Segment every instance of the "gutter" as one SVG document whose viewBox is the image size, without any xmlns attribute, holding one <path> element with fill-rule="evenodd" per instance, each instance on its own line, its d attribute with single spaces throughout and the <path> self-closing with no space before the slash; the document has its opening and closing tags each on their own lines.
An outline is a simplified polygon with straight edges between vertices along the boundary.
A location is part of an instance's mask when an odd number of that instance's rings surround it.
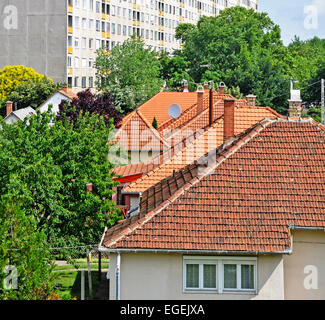
<svg viewBox="0 0 325 320">
<path fill-rule="evenodd" d="M 292 224 L 290 224 L 289 227 L 289 229 L 294 230 L 298 230 L 315 231 L 325 231 L 325 228 L 323 227 L 310 227 L 296 226 Z"/>
<path fill-rule="evenodd" d="M 181 254 L 216 254 L 221 255 L 219 254 L 236 255 L 263 255 L 284 254 L 292 254 L 292 248 L 288 248 L 283 251 L 268 252 L 248 251 L 239 251 L 217 250 L 179 250 L 157 249 L 119 249 L 107 248 L 101 245 L 97 248 L 101 252 L 117 253 L 118 255 L 121 253 L 161 253 L 174 254 L 172 253 Z"/>
</svg>

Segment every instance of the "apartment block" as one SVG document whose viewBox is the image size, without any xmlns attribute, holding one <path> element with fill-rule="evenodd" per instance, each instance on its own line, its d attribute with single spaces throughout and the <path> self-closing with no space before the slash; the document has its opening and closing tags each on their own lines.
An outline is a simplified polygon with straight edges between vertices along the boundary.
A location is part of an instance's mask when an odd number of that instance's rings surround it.
<svg viewBox="0 0 325 320">
<path fill-rule="evenodd" d="M 16 12 L 17 18 L 17 25 L 8 27 L 0 25 L 0 43 L 4 44 L 0 53 L 0 66 L 22 64 L 35 68 L 37 72 L 47 75 L 56 81 L 66 82 L 73 91 L 77 92 L 88 87 L 93 88 L 95 84 L 96 71 L 94 67 L 96 56 L 96 50 L 104 46 L 108 51 L 122 43 L 132 35 L 135 34 L 143 39 L 147 45 L 158 51 L 163 50 L 171 52 L 175 49 L 181 48 L 181 43 L 175 39 L 175 29 L 181 23 L 196 23 L 202 15 L 217 16 L 224 8 L 238 5 L 256 10 L 258 5 L 257 1 L 243 0 L 168 0 L 96 0 L 3 0 L 4 4 L 0 6 L 0 21 L 11 18 Z"/>
</svg>

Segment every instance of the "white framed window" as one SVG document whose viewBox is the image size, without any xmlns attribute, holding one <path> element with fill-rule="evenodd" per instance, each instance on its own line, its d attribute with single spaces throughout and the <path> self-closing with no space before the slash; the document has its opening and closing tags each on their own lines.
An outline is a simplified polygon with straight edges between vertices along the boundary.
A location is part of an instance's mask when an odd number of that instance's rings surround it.
<svg viewBox="0 0 325 320">
<path fill-rule="evenodd" d="M 183 256 L 183 292 L 193 292 L 202 291 L 207 292 L 212 291 L 220 294 L 223 293 L 239 292 L 248 293 L 256 293 L 257 287 L 257 257 L 233 257 L 199 256 Z"/>
</svg>

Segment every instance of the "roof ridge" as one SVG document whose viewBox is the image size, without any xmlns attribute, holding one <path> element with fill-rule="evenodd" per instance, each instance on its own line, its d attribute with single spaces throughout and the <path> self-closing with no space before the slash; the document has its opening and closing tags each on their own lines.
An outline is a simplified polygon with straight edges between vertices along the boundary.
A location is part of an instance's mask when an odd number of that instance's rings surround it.
<svg viewBox="0 0 325 320">
<path fill-rule="evenodd" d="M 216 157 L 216 161 L 212 167 L 206 169 L 204 173 L 199 176 L 195 176 L 181 187 L 177 189 L 175 193 L 171 195 L 154 209 L 146 213 L 143 214 L 140 207 L 140 212 L 133 216 L 130 220 L 126 220 L 125 226 L 128 230 L 126 232 L 122 232 L 117 235 L 112 237 L 109 246 L 116 244 L 121 239 L 140 227 L 158 214 L 169 205 L 173 203 L 190 188 L 198 183 L 218 167 L 232 155 L 244 146 L 263 130 L 271 124 L 282 119 L 263 119 L 263 120 L 254 125 L 244 132 L 224 144 L 217 149 L 217 155 L 212 155 Z M 177 172 L 184 172 L 184 170 L 189 168 L 194 165 L 191 163 Z M 156 187 L 157 183 L 146 191 L 149 195 L 150 190 Z M 134 224 L 130 224 L 133 217 Z M 197 160 L 195 166 L 199 165 Z M 123 229 L 123 225 L 119 226 Z M 171 178 L 169 177 L 165 179 Z M 109 229 L 113 231 L 115 230 Z"/>
</svg>

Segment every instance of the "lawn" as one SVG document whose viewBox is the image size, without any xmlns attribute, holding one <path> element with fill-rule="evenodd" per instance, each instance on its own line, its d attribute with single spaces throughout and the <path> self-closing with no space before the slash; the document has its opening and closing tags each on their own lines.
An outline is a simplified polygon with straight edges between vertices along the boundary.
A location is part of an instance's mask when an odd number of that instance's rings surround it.
<svg viewBox="0 0 325 320">
<path fill-rule="evenodd" d="M 65 300 L 75 299 L 80 300 L 81 298 L 81 269 L 87 269 L 87 263 L 86 259 L 77 259 L 73 261 L 73 264 L 56 265 L 53 272 L 55 277 L 56 283 L 56 291 L 60 299 Z M 91 264 L 92 286 L 93 298 L 97 300 L 96 294 L 99 282 L 98 281 L 98 260 L 93 258 Z M 89 271 L 84 270 L 85 284 L 85 300 L 89 299 L 88 272 Z M 107 271 L 109 259 L 102 259 L 102 272 Z"/>
<path fill-rule="evenodd" d="M 81 271 L 61 271 L 59 272 L 55 272 L 55 276 L 57 285 L 56 287 L 57 289 L 56 291 L 60 299 L 65 300 L 75 299 L 80 300 L 81 298 Z M 95 296 L 97 290 L 98 284 L 98 271 L 91 272 L 92 278 L 93 296 Z M 88 274 L 85 270 L 84 274 L 85 276 L 85 300 L 89 299 Z"/>
</svg>

